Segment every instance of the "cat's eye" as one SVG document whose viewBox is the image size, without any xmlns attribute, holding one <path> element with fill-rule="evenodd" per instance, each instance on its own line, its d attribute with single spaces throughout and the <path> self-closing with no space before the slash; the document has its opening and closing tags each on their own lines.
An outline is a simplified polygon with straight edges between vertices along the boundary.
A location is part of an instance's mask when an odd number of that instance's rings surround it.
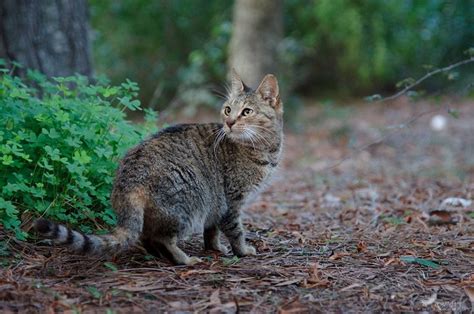
<svg viewBox="0 0 474 314">
<path fill-rule="evenodd" d="M 224 110 L 224 114 L 227 115 L 229 115 L 231 111 L 231 108 L 228 106 L 226 106 Z"/>
<path fill-rule="evenodd" d="M 247 116 L 253 112 L 253 110 L 249 108 L 245 108 L 242 112 L 242 116 Z"/>
</svg>

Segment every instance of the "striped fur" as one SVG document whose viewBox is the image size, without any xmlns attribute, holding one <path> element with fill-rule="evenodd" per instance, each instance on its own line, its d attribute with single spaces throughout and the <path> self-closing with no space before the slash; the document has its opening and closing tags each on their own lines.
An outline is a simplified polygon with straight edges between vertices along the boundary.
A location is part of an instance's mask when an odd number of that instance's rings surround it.
<svg viewBox="0 0 474 314">
<path fill-rule="evenodd" d="M 76 253 L 81 254 L 102 255 L 108 253 L 117 253 L 128 250 L 130 247 L 138 242 L 142 233 L 143 224 L 144 198 L 142 198 L 143 194 L 139 192 L 128 193 L 127 201 L 122 203 L 121 206 L 127 204 L 126 208 L 127 216 L 121 215 L 119 225 L 112 234 L 104 235 L 87 235 L 69 228 L 63 225 L 52 222 L 42 218 L 39 219 L 34 222 L 34 229 L 44 238 L 52 239 L 54 244 L 66 246 Z"/>
<path fill-rule="evenodd" d="M 255 255 L 255 249 L 245 243 L 245 232 L 240 219 L 240 210 L 252 196 L 259 192 L 280 162 L 282 148 L 283 108 L 279 98 L 278 85 L 275 76 L 267 75 L 255 92 L 244 85 L 237 74 L 233 73 L 232 90 L 221 111 L 223 124 L 215 123 L 178 125 L 164 129 L 130 150 L 122 160 L 117 171 L 111 196 L 112 205 L 117 214 L 118 228 L 109 235 L 85 235 L 41 218 L 34 225 L 39 234 L 52 239 L 56 244 L 69 246 L 75 252 L 90 254 L 116 253 L 126 250 L 140 240 L 151 253 L 166 257 L 176 264 L 191 264 L 201 261 L 195 257 L 188 257 L 177 245 L 177 241 L 198 228 L 204 229 L 204 248 L 226 252 L 227 248 L 220 243 L 220 232 L 224 234 L 230 242 L 233 253 L 239 256 Z"/>
<path fill-rule="evenodd" d="M 132 245 L 136 243 L 139 238 L 139 234 L 135 235 L 131 234 L 125 230 L 118 228 L 113 234 L 100 236 L 94 235 L 87 235 L 69 228 L 63 225 L 52 222 L 42 218 L 35 221 L 34 228 L 39 233 L 45 238 L 52 239 L 56 245 L 61 245 L 69 247 L 74 252 L 80 254 L 101 255 L 107 252 L 110 253 L 114 252 L 114 253 L 126 250 Z"/>
</svg>

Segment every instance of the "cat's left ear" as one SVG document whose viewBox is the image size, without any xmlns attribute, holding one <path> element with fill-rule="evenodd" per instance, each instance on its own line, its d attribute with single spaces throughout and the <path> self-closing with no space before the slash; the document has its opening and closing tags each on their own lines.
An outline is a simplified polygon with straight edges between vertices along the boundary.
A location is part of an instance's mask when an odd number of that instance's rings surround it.
<svg viewBox="0 0 474 314">
<path fill-rule="evenodd" d="M 237 96 L 244 93 L 244 92 L 248 92 L 250 90 L 248 86 L 243 82 L 240 76 L 239 76 L 234 68 L 232 68 L 231 71 L 231 93 L 233 96 Z"/>
<path fill-rule="evenodd" d="M 261 98 L 272 106 L 276 109 L 280 109 L 281 107 L 278 82 L 276 77 L 272 74 L 267 74 L 262 81 L 257 89 L 257 93 L 261 96 Z"/>
</svg>

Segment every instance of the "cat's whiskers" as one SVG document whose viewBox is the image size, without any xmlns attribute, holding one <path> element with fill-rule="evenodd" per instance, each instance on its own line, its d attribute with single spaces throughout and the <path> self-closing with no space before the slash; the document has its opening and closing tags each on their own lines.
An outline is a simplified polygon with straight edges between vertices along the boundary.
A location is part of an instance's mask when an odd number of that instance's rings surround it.
<svg viewBox="0 0 474 314">
<path fill-rule="evenodd" d="M 215 129 L 214 129 L 210 135 L 206 137 L 206 141 L 207 140 L 211 137 L 213 136 L 217 136 L 218 133 L 222 131 L 223 131 L 222 128 L 223 127 Z"/>
<path fill-rule="evenodd" d="M 270 135 L 274 135 L 275 133 L 274 131 L 266 127 L 254 124 L 250 124 L 252 125 L 249 125 L 249 127 L 259 129 L 259 131 L 266 133 L 268 133 Z"/>
<path fill-rule="evenodd" d="M 228 90 L 226 87 L 225 91 L 223 91 L 216 89 L 212 89 L 211 92 L 218 97 L 224 100 L 225 101 L 227 101 L 229 97 L 228 94 Z"/>
<path fill-rule="evenodd" d="M 214 140 L 213 145 L 214 156 L 217 157 L 217 148 L 221 141 L 225 138 L 226 134 L 222 127 L 215 133 L 217 133 Z"/>
<path fill-rule="evenodd" d="M 248 128 L 244 128 L 246 129 L 243 129 L 243 135 L 245 135 L 248 140 L 250 140 L 251 143 L 254 150 L 256 150 L 255 143 L 253 139 L 254 136 L 251 131 L 250 133 L 251 129 L 250 131 Z"/>
<path fill-rule="evenodd" d="M 230 85 L 227 83 L 222 84 L 224 85 L 224 88 L 226 92 L 226 100 L 229 100 L 232 93 L 232 89 Z"/>
<path fill-rule="evenodd" d="M 271 146 L 271 144 L 263 135 L 259 134 L 260 133 L 252 128 L 255 126 L 249 126 L 247 129 L 248 131 L 252 133 L 252 135 L 256 140 L 257 142 L 261 144 L 265 144 L 269 146 Z"/>
</svg>

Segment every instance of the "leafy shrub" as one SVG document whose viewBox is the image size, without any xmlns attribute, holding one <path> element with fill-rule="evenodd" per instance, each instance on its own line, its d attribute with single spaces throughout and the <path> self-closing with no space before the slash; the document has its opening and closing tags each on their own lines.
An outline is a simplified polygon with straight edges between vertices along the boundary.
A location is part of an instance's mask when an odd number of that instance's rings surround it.
<svg viewBox="0 0 474 314">
<path fill-rule="evenodd" d="M 28 71 L 27 78 L 28 84 L 18 77 L 12 76 L 1 61 L 0 66 L 0 103 L 2 111 L 0 115 L 0 220 L 6 229 L 13 230 L 18 238 L 23 239 L 28 235 L 20 229 L 22 224 L 38 216 L 46 216 L 55 220 L 78 226 L 84 231 L 115 225 L 116 219 L 114 213 L 109 203 L 109 199 L 114 173 L 120 158 L 128 148 L 140 141 L 148 132 L 152 131 L 156 116 L 149 110 L 147 123 L 140 126 L 134 125 L 125 119 L 124 110 L 141 110 L 139 101 L 134 99 L 138 93 L 137 84 L 128 80 L 119 86 L 109 86 L 105 80 L 91 85 L 86 78 L 79 76 L 63 78 L 54 78 L 51 82 L 38 72 Z"/>
</svg>

